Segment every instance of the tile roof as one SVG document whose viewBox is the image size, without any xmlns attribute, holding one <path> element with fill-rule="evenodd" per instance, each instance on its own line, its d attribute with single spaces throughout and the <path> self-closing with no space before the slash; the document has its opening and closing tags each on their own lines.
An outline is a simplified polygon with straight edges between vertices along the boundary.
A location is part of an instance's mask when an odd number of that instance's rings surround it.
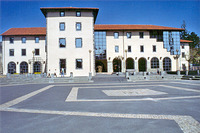
<svg viewBox="0 0 200 133">
<path fill-rule="evenodd" d="M 46 34 L 46 28 L 44 27 L 33 27 L 31 28 L 11 28 L 2 34 L 0 35 L 5 36 L 17 35 L 15 36 L 20 35 L 30 35 L 30 36 L 34 35 L 38 35 L 45 36 Z"/>
<path fill-rule="evenodd" d="M 179 31 L 183 31 L 184 29 L 179 28 L 167 27 L 163 26 L 149 25 L 95 25 L 94 28 L 94 30 L 170 30 Z"/>
<path fill-rule="evenodd" d="M 181 43 L 189 43 L 194 41 L 186 40 L 180 40 Z"/>
</svg>

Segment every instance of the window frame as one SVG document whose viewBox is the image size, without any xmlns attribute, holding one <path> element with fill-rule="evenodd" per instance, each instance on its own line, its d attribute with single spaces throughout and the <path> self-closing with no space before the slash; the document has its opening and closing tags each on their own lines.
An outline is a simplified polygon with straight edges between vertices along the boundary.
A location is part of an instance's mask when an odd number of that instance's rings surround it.
<svg viewBox="0 0 200 133">
<path fill-rule="evenodd" d="M 60 58 L 59 61 L 60 75 L 61 73 L 61 68 L 62 70 L 61 65 L 61 60 L 64 60 L 65 62 L 64 74 L 66 74 L 67 66 L 67 59 L 65 58 Z"/>
<path fill-rule="evenodd" d="M 65 17 L 63 16 L 65 16 L 65 11 L 60 11 L 60 17 Z M 64 13 L 64 15 L 62 16 L 61 13 Z"/>
<path fill-rule="evenodd" d="M 26 49 L 21 49 L 21 56 L 22 56 L 26 56 Z M 25 54 L 23 55 L 23 50 L 25 50 Z"/>
<path fill-rule="evenodd" d="M 35 43 L 38 43 L 39 43 L 39 39 L 40 41 L 39 37 L 35 37 Z M 38 42 L 36 40 L 36 38 L 38 38 Z"/>
<path fill-rule="evenodd" d="M 119 39 L 119 32 L 114 32 L 113 34 L 114 38 L 115 39 Z M 117 33 L 117 37 L 115 37 L 115 34 Z"/>
<path fill-rule="evenodd" d="M 159 68 L 159 59 L 157 57 L 153 57 L 151 60 L 151 69 L 155 69 Z"/>
<path fill-rule="evenodd" d="M 81 22 L 76 22 L 76 26 L 75 24 L 76 28 L 76 31 L 81 31 L 82 30 L 82 26 Z M 77 24 L 80 24 L 80 29 L 77 29 Z"/>
<path fill-rule="evenodd" d="M 126 37 L 127 35 L 127 39 L 131 39 L 132 35 L 132 33 L 131 32 L 127 32 Z M 130 34 L 130 37 L 128 37 L 128 34 Z"/>
<path fill-rule="evenodd" d="M 153 49 L 153 52 L 156 52 L 157 51 L 156 46 L 157 45 L 153 45 L 152 49 L 153 47 L 152 51 Z M 154 48 L 155 48 L 155 49 L 154 50 Z"/>
<path fill-rule="evenodd" d="M 26 38 L 27 37 L 21 37 L 21 39 L 22 43 L 26 43 Z M 24 38 L 25 40 L 25 41 L 23 40 Z"/>
<path fill-rule="evenodd" d="M 61 31 L 65 31 L 65 22 L 60 22 L 59 25 L 59 30 Z M 64 24 L 64 29 L 61 29 L 61 24 Z"/>
<path fill-rule="evenodd" d="M 144 38 L 144 32 L 139 32 L 139 38 L 142 39 Z"/>
<path fill-rule="evenodd" d="M 9 49 L 9 56 L 14 56 L 14 49 Z M 13 50 L 13 55 L 11 55 L 11 50 Z"/>
<path fill-rule="evenodd" d="M 128 49 L 127 51 L 130 52 L 128 53 L 132 52 L 132 48 L 129 44 Z M 130 49 L 129 50 L 129 48 L 130 48 Z"/>
<path fill-rule="evenodd" d="M 58 42 L 59 40 L 59 48 L 67 48 L 66 47 L 66 42 L 66 38 L 59 38 Z M 64 43 L 65 46 L 63 47 L 61 47 L 60 42 L 61 39 L 64 39 L 65 41 L 65 45 Z"/>
<path fill-rule="evenodd" d="M 115 45 L 115 53 L 119 53 L 119 45 Z M 116 51 L 116 48 L 118 48 L 118 51 Z"/>
<path fill-rule="evenodd" d="M 74 65 L 76 65 L 76 69 L 80 70 L 81 69 L 83 69 L 83 59 L 79 58 L 80 59 L 76 59 L 76 64 Z M 77 61 L 80 60 L 81 60 L 81 68 L 79 68 L 77 65 L 78 65 Z"/>
<path fill-rule="evenodd" d="M 14 37 L 9 37 L 9 42 L 10 44 L 14 44 Z M 12 43 L 11 41 L 12 38 Z"/>
<path fill-rule="evenodd" d="M 35 48 L 35 56 L 40 56 L 40 49 L 39 48 Z M 36 50 L 38 50 L 38 54 L 36 54 Z"/>
<path fill-rule="evenodd" d="M 76 16 L 77 17 L 81 17 L 81 11 L 76 11 Z M 80 15 L 77 14 L 78 13 L 80 13 Z"/>
<path fill-rule="evenodd" d="M 144 45 L 140 45 L 140 52 L 144 52 Z"/>
<path fill-rule="evenodd" d="M 75 38 L 75 48 L 82 48 L 83 46 L 83 39 L 81 38 Z M 81 39 L 81 47 L 77 47 L 77 44 L 76 46 L 77 42 L 78 39 Z"/>
</svg>

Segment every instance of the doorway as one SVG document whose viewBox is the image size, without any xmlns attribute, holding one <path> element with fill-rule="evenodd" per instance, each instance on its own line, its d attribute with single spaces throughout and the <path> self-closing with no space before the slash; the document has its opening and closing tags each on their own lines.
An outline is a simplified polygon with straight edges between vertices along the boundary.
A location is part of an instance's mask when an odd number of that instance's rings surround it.
<svg viewBox="0 0 200 133">
<path fill-rule="evenodd" d="M 147 66 L 146 59 L 144 58 L 140 58 L 139 61 L 139 72 L 143 72 L 146 71 Z"/>
</svg>

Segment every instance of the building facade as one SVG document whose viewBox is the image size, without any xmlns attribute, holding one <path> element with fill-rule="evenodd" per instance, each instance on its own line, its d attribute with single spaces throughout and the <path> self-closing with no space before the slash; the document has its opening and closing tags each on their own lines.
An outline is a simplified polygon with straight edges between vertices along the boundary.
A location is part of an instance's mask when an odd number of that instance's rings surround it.
<svg viewBox="0 0 200 133">
<path fill-rule="evenodd" d="M 86 8 L 64 7 L 57 8 L 40 8 L 46 19 L 46 28 L 12 28 L 2 34 L 3 38 L 3 74 L 12 73 L 41 73 L 45 72 L 48 74 L 55 74 L 59 77 L 63 69 L 66 76 L 70 76 L 71 72 L 75 76 L 88 76 L 90 72 L 94 76 L 98 72 L 106 72 L 110 73 L 117 72 L 124 72 L 128 69 L 138 72 L 143 71 L 153 72 L 160 71 L 165 71 L 188 70 L 189 45 L 190 41 L 184 40 L 180 40 L 180 33 L 184 29 L 152 25 L 95 25 L 98 12 L 98 8 Z M 38 53 L 38 48 L 39 50 L 39 56 Z"/>
</svg>

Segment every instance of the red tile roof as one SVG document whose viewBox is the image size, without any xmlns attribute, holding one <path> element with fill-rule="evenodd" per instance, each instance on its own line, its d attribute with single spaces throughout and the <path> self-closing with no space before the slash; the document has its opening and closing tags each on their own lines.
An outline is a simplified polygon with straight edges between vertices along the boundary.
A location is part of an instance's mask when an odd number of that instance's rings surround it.
<svg viewBox="0 0 200 133">
<path fill-rule="evenodd" d="M 186 40 L 180 40 L 181 43 L 189 43 L 194 41 Z"/>
<path fill-rule="evenodd" d="M 183 31 L 184 29 L 179 28 L 167 27 L 163 26 L 149 25 L 95 25 L 94 28 L 94 30 L 170 30 L 179 31 Z"/>
<path fill-rule="evenodd" d="M 33 27 L 31 28 L 11 28 L 2 34 L 0 35 L 5 36 L 17 35 L 15 36 L 20 35 L 30 35 L 30 36 L 34 35 L 38 35 L 45 36 L 46 34 L 46 28 L 44 27 Z"/>
</svg>

